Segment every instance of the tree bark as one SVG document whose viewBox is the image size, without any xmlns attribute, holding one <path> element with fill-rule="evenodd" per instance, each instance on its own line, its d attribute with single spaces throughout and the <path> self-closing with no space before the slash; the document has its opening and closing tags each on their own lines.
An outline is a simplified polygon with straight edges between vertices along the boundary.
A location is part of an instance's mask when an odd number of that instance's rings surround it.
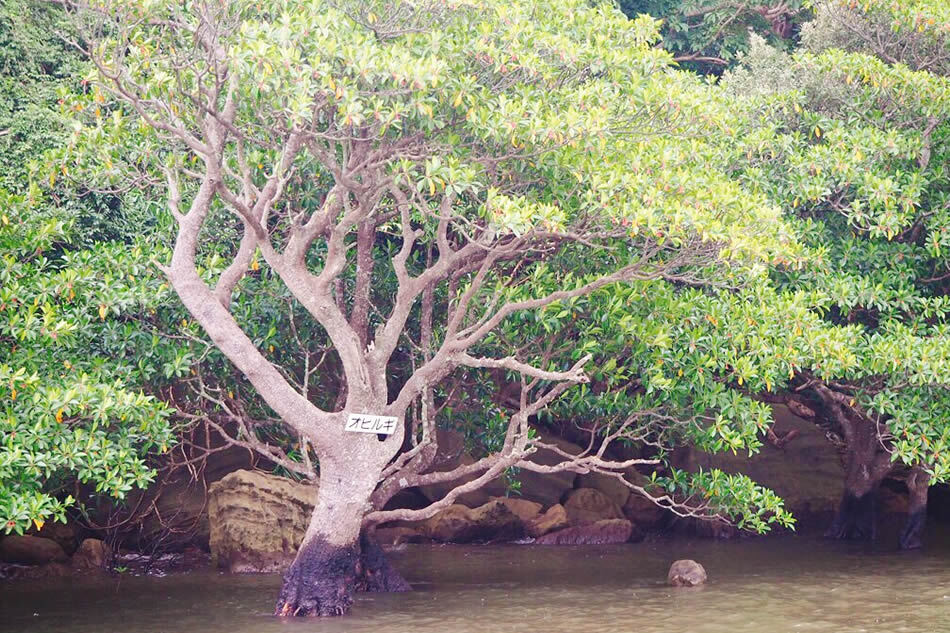
<svg viewBox="0 0 950 633">
<path fill-rule="evenodd" d="M 901 549 L 917 549 L 922 547 L 922 537 L 926 520 L 927 499 L 930 481 L 930 475 L 920 468 L 915 468 L 906 479 L 909 495 L 908 517 L 899 540 Z"/>
<path fill-rule="evenodd" d="M 336 466 L 327 461 L 321 461 L 321 482 L 316 505 L 303 541 L 292 564 L 285 574 L 275 611 L 278 616 L 330 616 L 347 614 L 352 604 L 354 594 L 359 591 L 384 592 L 410 590 L 410 586 L 389 563 L 370 531 L 362 530 L 363 519 L 370 506 L 369 500 L 375 486 L 377 473 L 367 474 Z"/>
<path fill-rule="evenodd" d="M 358 590 L 368 592 L 400 592 L 411 591 L 411 586 L 391 564 L 370 530 L 364 529 L 361 535 L 360 572 Z"/>
<path fill-rule="evenodd" d="M 888 471 L 886 455 L 878 453 L 881 449 L 876 430 L 873 424 L 866 420 L 852 420 L 847 437 L 847 468 L 844 493 L 834 520 L 824 535 L 829 538 L 847 540 L 873 540 L 876 536 L 877 498 L 879 485 Z"/>
</svg>

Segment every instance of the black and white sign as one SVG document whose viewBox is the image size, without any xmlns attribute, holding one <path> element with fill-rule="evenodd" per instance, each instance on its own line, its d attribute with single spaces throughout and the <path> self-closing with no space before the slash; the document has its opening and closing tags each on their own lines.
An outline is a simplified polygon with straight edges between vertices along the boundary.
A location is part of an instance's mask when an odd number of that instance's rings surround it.
<svg viewBox="0 0 950 633">
<path fill-rule="evenodd" d="M 345 427 L 345 431 L 361 433 L 381 434 L 390 435 L 395 431 L 398 420 L 397 417 L 386 416 L 367 414 L 358 414 L 354 413 L 348 415 Z"/>
</svg>

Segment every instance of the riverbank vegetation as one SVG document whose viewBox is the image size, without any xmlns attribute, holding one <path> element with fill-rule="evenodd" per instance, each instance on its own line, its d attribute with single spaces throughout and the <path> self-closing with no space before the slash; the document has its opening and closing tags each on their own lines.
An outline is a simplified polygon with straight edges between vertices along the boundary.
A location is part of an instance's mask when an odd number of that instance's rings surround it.
<svg viewBox="0 0 950 633">
<path fill-rule="evenodd" d="M 522 478 L 570 473 L 601 476 L 678 516 L 728 522 L 757 533 L 796 522 L 777 494 L 740 473 L 675 467 L 679 447 L 744 454 L 795 440 L 772 431 L 776 404 L 815 424 L 843 456 L 844 494 L 827 534 L 835 538 L 873 538 L 877 492 L 885 480 L 903 482 L 910 500 L 900 546 L 920 547 L 928 488 L 950 477 L 945 409 L 950 362 L 947 322 L 950 125 L 950 15 L 942 2 L 784 3 L 769 8 L 742 3 L 422 2 L 145 3 L 128 1 L 40 3 L 6 0 L 2 14 L 4 162 L 0 287 L 0 515 L 7 533 L 39 529 L 49 520 L 102 512 L 102 495 L 117 509 L 170 462 L 192 468 L 198 428 L 204 454 L 233 447 L 256 453 L 266 468 L 321 486 L 312 518 L 280 594 L 278 614 L 345 613 L 355 591 L 407 588 L 374 541 L 377 526 L 428 519 L 497 479 L 516 497 Z M 350 414 L 375 414 L 395 421 L 380 434 L 347 432 Z M 448 437 L 461 437 L 468 460 L 445 466 Z M 393 499 L 436 486 L 442 493 L 408 505 Z"/>
</svg>

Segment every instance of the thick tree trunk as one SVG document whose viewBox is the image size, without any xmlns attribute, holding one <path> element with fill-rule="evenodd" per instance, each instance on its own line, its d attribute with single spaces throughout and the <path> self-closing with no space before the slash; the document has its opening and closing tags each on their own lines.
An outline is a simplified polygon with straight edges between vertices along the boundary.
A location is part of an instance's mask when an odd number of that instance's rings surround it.
<svg viewBox="0 0 950 633">
<path fill-rule="evenodd" d="M 307 532 L 294 561 L 285 574 L 275 611 L 279 616 L 320 616 L 343 615 L 349 611 L 356 591 L 408 591 L 409 585 L 390 564 L 370 533 L 361 529 L 363 518 L 369 508 L 369 499 L 376 481 L 361 473 L 350 473 L 321 461 L 321 481 L 317 502 Z"/>
<path fill-rule="evenodd" d="M 370 532 L 364 530 L 361 536 L 361 548 L 358 590 L 369 592 L 398 592 L 411 591 L 410 585 L 390 563 L 387 557 Z"/>
<path fill-rule="evenodd" d="M 847 469 L 844 493 L 835 517 L 825 536 L 829 538 L 848 540 L 873 540 L 876 536 L 877 495 L 879 486 L 887 471 L 882 469 L 879 443 L 875 428 L 871 423 L 855 423 L 847 440 Z"/>
<path fill-rule="evenodd" d="M 906 482 L 909 494 L 908 517 L 900 537 L 900 549 L 916 549 L 922 547 L 922 537 L 926 520 L 927 500 L 931 475 L 916 467 L 909 475 Z"/>
<path fill-rule="evenodd" d="M 275 611 L 279 616 L 300 616 L 317 615 L 321 616 L 342 615 L 348 612 L 352 604 L 354 592 L 356 588 L 359 557 L 359 548 L 357 543 L 344 544 L 334 543 L 324 536 L 316 535 L 304 542 L 291 566 L 285 574 Z"/>
<path fill-rule="evenodd" d="M 829 538 L 845 540 L 872 540 L 876 538 L 877 487 L 863 493 L 857 493 L 846 487 L 836 515 L 825 536 Z"/>
</svg>

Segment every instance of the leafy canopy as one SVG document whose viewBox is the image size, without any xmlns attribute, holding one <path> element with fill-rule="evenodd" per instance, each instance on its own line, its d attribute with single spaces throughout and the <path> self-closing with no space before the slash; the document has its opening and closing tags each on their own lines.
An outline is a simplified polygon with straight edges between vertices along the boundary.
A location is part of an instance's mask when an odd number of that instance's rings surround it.
<svg viewBox="0 0 950 633">
<path fill-rule="evenodd" d="M 200 324 L 249 378 L 257 375 L 239 362 L 251 356 L 274 366 L 316 410 L 306 423 L 293 421 L 292 397 L 272 398 L 259 380 L 256 411 L 281 420 L 325 456 L 327 433 L 308 433 L 306 425 L 329 416 L 335 393 L 310 396 L 309 355 L 328 350 L 347 399 L 372 398 L 375 386 L 361 384 L 383 372 L 395 397 L 381 403 L 400 415 L 421 396 L 419 384 L 443 379 L 429 362 L 451 369 L 540 366 L 562 378 L 598 344 L 593 331 L 574 349 L 551 351 L 563 338 L 569 308 L 556 297 L 582 296 L 613 271 L 644 281 L 649 295 L 679 294 L 686 285 L 761 283 L 767 263 L 790 264 L 799 256 L 776 205 L 726 172 L 742 122 L 733 97 L 672 67 L 670 55 L 656 46 L 658 22 L 646 16 L 629 22 L 608 2 L 435 2 L 426 4 L 286 2 L 264 4 L 236 2 L 187 12 L 171 2 L 97 2 L 82 13 L 99 67 L 92 91 L 69 105 L 81 114 L 75 135 L 59 157 L 65 173 L 111 186 L 167 186 L 184 236 L 197 236 L 196 271 L 207 284 L 235 263 L 242 280 L 230 290 L 231 317 L 251 336 L 254 349 L 228 353 L 230 337 L 220 334 L 224 316 Z M 696 423 L 694 427 L 724 448 L 751 447 L 766 421 L 762 406 L 740 398 L 741 411 L 728 409 L 730 398 L 713 380 L 659 406 Z M 733 479 L 738 496 L 723 495 L 719 475 L 705 484 L 705 498 L 742 505 L 747 520 L 764 529 L 766 510 L 785 520 L 777 500 Z M 443 274 L 431 273 L 436 319 L 426 335 L 413 282 L 466 246 L 478 243 L 471 260 Z M 214 412 L 235 411 L 231 399 L 254 399 L 251 381 L 236 374 L 221 378 Z M 374 267 L 365 324 L 360 324 L 359 244 L 367 244 Z M 586 306 L 592 311 L 645 299 L 611 283 Z M 322 290 L 334 279 L 335 303 L 313 307 L 322 294 L 303 292 L 300 277 Z M 651 398 L 669 390 L 655 370 L 641 386 Z M 614 392 L 636 407 L 637 384 L 625 390 L 617 379 Z M 642 332 L 627 318 L 625 346 Z M 372 240 L 359 242 L 361 222 L 375 232 Z M 266 425 L 249 422 L 248 441 Z M 499 258 L 481 272 L 486 252 Z M 249 289 L 271 288 L 267 300 Z M 303 350 L 281 344 L 292 336 Z M 266 205 L 249 209 L 267 191 Z M 287 266 L 297 256 L 304 264 L 292 270 Z M 209 217 L 199 234 L 192 225 Z"/>
<path fill-rule="evenodd" d="M 782 290 L 814 293 L 815 305 L 827 324 L 851 333 L 846 356 L 831 355 L 802 366 L 799 385 L 806 387 L 816 378 L 840 390 L 844 402 L 869 420 L 883 425 L 882 439 L 893 461 L 924 468 L 936 482 L 950 477 L 945 409 L 950 371 L 947 281 L 950 220 L 950 82 L 945 67 L 949 27 L 945 3 L 825 3 L 819 9 L 817 19 L 802 35 L 808 50 L 789 56 L 757 42 L 739 68 L 724 78 L 726 89 L 754 97 L 748 103 L 757 116 L 737 143 L 736 175 L 797 213 L 802 240 L 815 251 L 815 265 L 775 275 Z"/>
<path fill-rule="evenodd" d="M 0 5 L 0 61 L 4 71 L 0 88 L 4 189 L 0 189 L 0 532 L 23 532 L 33 523 L 40 528 L 50 518 L 65 520 L 65 512 L 76 502 L 85 503 L 90 492 L 120 499 L 134 486 L 146 487 L 155 473 L 146 461 L 147 452 L 165 450 L 173 441 L 169 410 L 156 398 L 141 391 L 147 383 L 160 387 L 162 357 L 175 354 L 175 347 L 151 334 L 169 290 L 160 288 L 148 261 L 149 247 L 126 231 L 126 242 L 103 242 L 96 236 L 105 219 L 115 220 L 120 214 L 102 216 L 90 202 L 69 189 L 57 188 L 45 193 L 29 179 L 36 160 L 67 137 L 57 101 L 61 92 L 79 83 L 80 59 L 66 50 L 55 30 L 65 26 L 59 11 L 35 2 L 7 2 Z"/>
</svg>

